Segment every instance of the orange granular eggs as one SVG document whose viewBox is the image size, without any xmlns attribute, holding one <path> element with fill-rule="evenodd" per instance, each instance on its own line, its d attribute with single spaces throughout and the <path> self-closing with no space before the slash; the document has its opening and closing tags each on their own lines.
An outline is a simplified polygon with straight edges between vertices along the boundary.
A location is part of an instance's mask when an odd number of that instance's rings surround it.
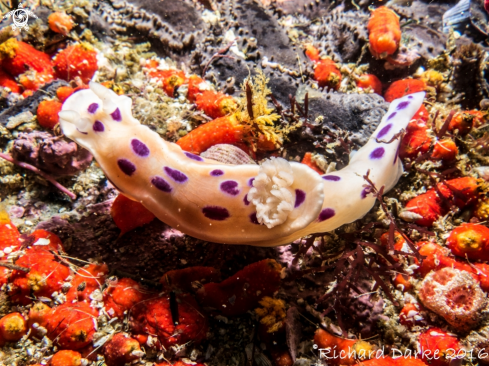
<svg viewBox="0 0 489 366">
<path fill-rule="evenodd" d="M 91 45 L 84 43 L 80 44 L 74 44 L 59 52 L 54 59 L 54 67 L 57 77 L 67 81 L 71 81 L 78 77 L 79 77 L 83 83 L 88 83 L 92 78 L 98 68 L 97 61 L 97 53 Z"/>
<path fill-rule="evenodd" d="M 55 32 L 61 34 L 66 35 L 70 32 L 74 25 L 74 23 L 71 17 L 65 13 L 61 12 L 55 12 L 50 14 L 48 18 L 48 24 L 50 29 Z"/>
<path fill-rule="evenodd" d="M 59 118 L 58 114 L 62 108 L 62 103 L 54 100 L 42 100 L 39 104 L 37 111 L 37 120 L 40 125 L 45 128 L 49 129 L 53 129 L 58 122 L 59 122 Z"/>
<path fill-rule="evenodd" d="M 377 58 L 384 58 L 395 53 L 398 49 L 401 38 L 401 32 L 398 14 L 384 6 L 382 6 L 372 11 L 367 27 L 369 34 L 369 44 L 372 55 Z"/>
</svg>

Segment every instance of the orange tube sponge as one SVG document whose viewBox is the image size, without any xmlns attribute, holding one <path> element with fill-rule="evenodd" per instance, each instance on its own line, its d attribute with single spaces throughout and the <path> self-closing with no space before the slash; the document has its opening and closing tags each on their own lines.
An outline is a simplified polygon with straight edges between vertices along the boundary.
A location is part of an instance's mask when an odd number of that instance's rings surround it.
<svg viewBox="0 0 489 366">
<path fill-rule="evenodd" d="M 109 285 L 109 286 L 104 293 L 104 304 L 108 314 L 114 316 L 121 318 L 135 305 L 144 300 L 149 298 L 152 295 L 146 291 L 134 280 L 127 278 L 123 278 L 114 283 Z"/>
<path fill-rule="evenodd" d="M 458 148 L 453 140 L 449 138 L 445 138 L 436 142 L 431 156 L 432 159 L 446 161 L 444 162 L 449 162 L 454 160 L 458 154 Z"/>
<path fill-rule="evenodd" d="M 342 76 L 340 71 L 333 60 L 329 59 L 321 59 L 316 64 L 314 75 L 314 80 L 318 81 L 318 86 L 322 88 L 337 90 L 341 84 Z"/>
<path fill-rule="evenodd" d="M 470 223 L 465 223 L 451 231 L 446 243 L 447 245 L 455 255 L 472 260 L 489 261 L 489 228 L 484 226 Z"/>
<path fill-rule="evenodd" d="M 20 234 L 19 232 L 13 223 L 12 224 L 8 215 L 5 211 L 0 211 L 0 250 L 4 250 L 5 248 L 9 248 L 14 249 L 20 246 Z"/>
<path fill-rule="evenodd" d="M 39 303 L 34 304 L 29 311 L 28 324 L 29 328 L 36 334 L 39 326 L 46 327 L 53 310 L 47 305 L 41 302 L 37 302 Z"/>
<path fill-rule="evenodd" d="M 73 303 L 75 304 L 65 303 L 55 308 L 47 324 L 48 335 L 50 339 L 56 340 L 56 342 L 61 348 L 75 350 L 82 349 L 91 343 L 93 339 L 93 335 L 96 331 L 95 327 L 96 319 L 98 315 L 98 311 L 94 309 L 86 302 Z"/>
<path fill-rule="evenodd" d="M 365 89 L 369 88 L 379 95 L 382 95 L 382 85 L 381 81 L 374 75 L 372 74 L 362 74 L 364 75 L 360 75 L 356 81 L 356 84 L 358 88 Z"/>
<path fill-rule="evenodd" d="M 75 351 L 67 350 L 62 350 L 55 353 L 50 361 L 49 366 L 82 366 L 82 357 L 80 353 Z"/>
<path fill-rule="evenodd" d="M 14 78 L 5 72 L 0 68 L 0 86 L 5 88 L 9 88 L 12 93 L 20 93 L 21 89 L 17 83 Z"/>
<path fill-rule="evenodd" d="M 369 34 L 369 44 L 372 55 L 377 58 L 384 58 L 395 53 L 398 49 L 401 38 L 401 32 L 399 20 L 399 16 L 393 11 L 385 6 L 382 6 L 372 11 L 367 27 Z"/>
<path fill-rule="evenodd" d="M 368 357 L 369 353 L 375 356 L 375 349 L 371 344 L 365 341 L 346 339 L 335 336 L 327 332 L 322 329 L 318 329 L 315 333 L 314 337 L 314 341 L 318 348 L 323 350 L 328 358 L 328 364 L 355 365 L 361 360 L 361 357 L 353 357 L 353 355 L 362 356 L 364 359 Z"/>
<path fill-rule="evenodd" d="M 454 356 L 463 348 L 456 336 L 450 334 L 439 328 L 430 328 L 419 335 L 418 341 L 421 349 L 425 351 L 421 358 L 430 366 L 447 366 L 456 360 L 449 358 Z"/>
<path fill-rule="evenodd" d="M 209 283 L 204 285 L 197 293 L 197 297 L 202 306 L 216 309 L 228 316 L 240 315 L 258 306 L 259 300 L 265 296 L 272 296 L 274 292 L 278 290 L 280 285 L 280 273 L 282 268 L 274 259 L 266 259 L 247 266 L 239 272 L 220 283 Z"/>
<path fill-rule="evenodd" d="M 10 38 L 5 42 L 0 45 L 0 56 L 2 68 L 13 76 L 18 76 L 25 73 L 26 71 L 30 70 L 51 75 L 51 81 L 52 79 L 53 69 L 50 57 L 46 54 L 36 49 L 30 45 L 24 42 L 18 41 L 14 38 Z"/>
<path fill-rule="evenodd" d="M 105 346 L 103 351 L 105 362 L 108 366 L 123 366 L 127 364 L 137 360 L 141 358 L 144 354 L 141 350 L 139 342 L 137 340 L 130 337 L 126 334 L 122 333 L 116 333 L 112 338 Z"/>
<path fill-rule="evenodd" d="M 148 73 L 149 77 L 154 78 L 161 80 L 163 88 L 168 96 L 174 98 L 175 90 L 180 86 L 185 83 L 186 79 L 184 71 L 173 69 L 169 69 L 167 70 L 152 70 Z"/>
<path fill-rule="evenodd" d="M 136 228 L 147 224 L 154 220 L 155 215 L 138 202 L 130 199 L 120 193 L 114 201 L 111 208 L 111 215 L 116 225 L 121 231 L 121 236 L 130 231 Z"/>
<path fill-rule="evenodd" d="M 243 141 L 244 133 L 244 127 L 232 116 L 225 116 L 204 124 L 193 130 L 176 142 L 184 150 L 195 154 L 199 154 L 205 151 L 211 147 L 218 144 L 235 144 Z"/>
<path fill-rule="evenodd" d="M 301 163 L 306 165 L 321 175 L 325 174 L 325 172 L 320 169 L 315 162 L 312 161 L 312 153 L 308 152 L 304 154 L 304 156 L 301 162 Z"/>
<path fill-rule="evenodd" d="M 105 282 L 105 279 L 108 272 L 108 268 L 106 264 L 101 265 L 92 263 L 84 268 L 79 268 L 71 284 L 72 286 L 67 294 L 67 302 L 85 301 L 90 302 L 90 296 L 95 290 L 100 289 Z"/>
<path fill-rule="evenodd" d="M 88 83 L 98 69 L 97 60 L 97 53 L 93 47 L 86 43 L 81 44 L 76 44 L 68 47 L 57 54 L 54 59 L 54 69 L 58 78 L 68 81 L 74 80 L 76 77 L 80 77 L 83 83 Z"/>
<path fill-rule="evenodd" d="M 49 129 L 53 129 L 59 121 L 58 113 L 60 112 L 62 107 L 62 103 L 54 100 L 42 100 L 39 104 L 37 111 L 37 120 L 40 125 L 45 128 Z"/>
<path fill-rule="evenodd" d="M 22 315 L 17 312 L 8 314 L 0 319 L 0 340 L 4 342 L 16 342 L 22 338 L 27 332 L 27 325 L 26 321 Z"/>
<path fill-rule="evenodd" d="M 227 95 L 223 93 L 210 90 L 205 90 L 195 96 L 195 102 L 198 109 L 202 111 L 210 117 L 215 119 L 216 118 L 223 117 L 233 112 L 237 109 L 237 104 L 235 100 L 232 96 Z"/>
<path fill-rule="evenodd" d="M 403 137 L 400 145 L 399 152 L 399 156 L 404 159 L 408 158 L 413 159 L 420 155 L 427 153 L 431 145 L 431 138 L 428 134 L 428 127 L 424 121 L 417 120 L 409 123 L 406 129 L 406 133 Z"/>
<path fill-rule="evenodd" d="M 71 17 L 65 13 L 61 12 L 53 12 L 48 17 L 48 24 L 50 29 L 55 32 L 61 34 L 66 35 L 70 32 L 73 27 L 74 23 Z"/>
<path fill-rule="evenodd" d="M 399 80 L 392 83 L 384 93 L 384 98 L 387 102 L 391 102 L 396 99 L 400 98 L 404 96 L 426 90 L 426 84 L 424 81 L 416 79 L 402 79 L 404 80 Z"/>
</svg>

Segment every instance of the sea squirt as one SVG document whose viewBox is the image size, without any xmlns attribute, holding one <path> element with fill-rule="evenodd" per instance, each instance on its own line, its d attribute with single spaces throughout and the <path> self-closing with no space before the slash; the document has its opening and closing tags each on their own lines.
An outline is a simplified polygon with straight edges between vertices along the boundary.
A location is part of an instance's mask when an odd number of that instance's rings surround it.
<svg viewBox="0 0 489 366">
<path fill-rule="evenodd" d="M 59 115 L 61 128 L 66 136 L 91 151 L 109 179 L 127 196 L 140 202 L 161 220 L 189 235 L 208 241 L 229 244 L 246 244 L 260 246 L 272 246 L 283 245 L 308 234 L 328 231 L 363 217 L 373 206 L 376 198 L 369 194 L 363 177 L 369 170 L 371 179 L 377 187 L 384 186 L 387 191 L 396 184 L 403 170 L 398 154 L 399 140 L 389 141 L 405 127 L 422 104 L 424 93 L 413 94 L 391 102 L 389 110 L 368 142 L 352 158 L 349 165 L 342 170 L 322 176 L 305 165 L 279 158 L 266 159 L 262 164 L 227 165 L 184 151 L 176 144 L 165 141 L 157 134 L 132 117 L 130 97 L 120 96 L 99 84 L 91 82 L 90 88 L 74 94 L 66 100 Z M 211 174 L 218 169 L 224 174 Z"/>
</svg>

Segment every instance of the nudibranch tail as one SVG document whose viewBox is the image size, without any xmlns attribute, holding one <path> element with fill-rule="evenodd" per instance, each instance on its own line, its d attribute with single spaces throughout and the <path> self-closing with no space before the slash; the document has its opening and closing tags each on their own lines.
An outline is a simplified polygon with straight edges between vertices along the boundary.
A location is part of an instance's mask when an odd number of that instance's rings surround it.
<svg viewBox="0 0 489 366">
<path fill-rule="evenodd" d="M 318 217 L 324 200 L 324 182 L 321 176 L 305 165 L 279 158 L 271 159 L 261 166 L 254 164 L 232 165 L 222 163 L 183 151 L 178 145 L 164 141 L 157 133 L 142 125 L 131 116 L 131 99 L 116 94 L 97 83 L 90 83 L 90 89 L 79 91 L 66 100 L 60 113 L 60 124 L 65 135 L 91 151 L 110 181 L 124 194 L 140 202 L 164 222 L 194 237 L 215 242 L 234 244 L 251 244 L 265 240 L 272 244 L 280 238 L 304 229 Z"/>
<path fill-rule="evenodd" d="M 120 96 L 98 84 L 90 83 L 90 88 L 73 94 L 64 104 L 60 115 L 60 124 L 65 135 L 89 150 L 94 156 L 108 178 L 121 192 L 140 202 L 161 220 L 187 234 L 205 240 L 222 243 L 273 246 L 285 244 L 308 234 L 329 231 L 363 217 L 373 206 L 375 201 L 363 176 L 369 172 L 369 177 L 377 188 L 384 186 L 387 191 L 396 184 L 403 170 L 398 154 L 399 140 L 392 137 L 405 128 L 423 102 L 424 93 L 412 94 L 392 102 L 388 111 L 366 145 L 359 150 L 344 169 L 321 176 L 305 165 L 280 158 L 269 159 L 260 165 L 251 164 L 235 165 L 222 163 L 183 151 L 178 145 L 164 141 L 157 133 L 140 124 L 131 114 L 131 101 L 128 97 Z"/>
</svg>

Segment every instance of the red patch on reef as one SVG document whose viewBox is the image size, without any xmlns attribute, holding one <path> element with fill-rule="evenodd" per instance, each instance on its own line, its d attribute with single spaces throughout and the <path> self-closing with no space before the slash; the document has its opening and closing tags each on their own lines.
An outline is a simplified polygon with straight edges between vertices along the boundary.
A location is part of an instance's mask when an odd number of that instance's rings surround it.
<svg viewBox="0 0 489 366">
<path fill-rule="evenodd" d="M 114 201 L 111 208 L 111 215 L 115 223 L 120 230 L 122 235 L 136 228 L 147 224 L 154 220 L 155 215 L 138 202 L 130 199 L 120 193 Z"/>
</svg>

